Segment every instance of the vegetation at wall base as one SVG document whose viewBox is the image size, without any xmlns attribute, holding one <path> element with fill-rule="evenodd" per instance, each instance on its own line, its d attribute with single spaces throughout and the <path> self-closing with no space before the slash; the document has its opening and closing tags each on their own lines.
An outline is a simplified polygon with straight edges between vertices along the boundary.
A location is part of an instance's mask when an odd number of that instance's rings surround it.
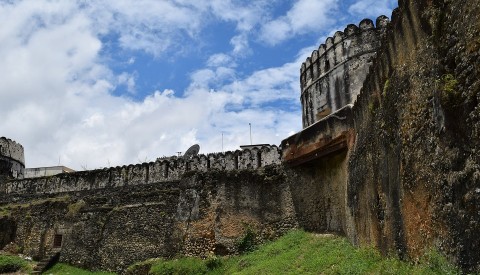
<svg viewBox="0 0 480 275">
<path fill-rule="evenodd" d="M 420 259 L 420 263 L 414 264 L 400 260 L 394 257 L 383 258 L 375 248 L 356 248 L 348 242 L 345 238 L 328 234 L 318 234 L 308 233 L 301 230 L 294 230 L 273 242 L 260 246 L 255 250 L 238 256 L 220 257 L 214 256 L 204 259 L 185 257 L 169 260 L 158 258 L 134 264 L 127 269 L 127 274 L 143 275 L 152 274 L 210 274 L 214 275 L 219 274 L 433 274 L 460 274 L 459 270 L 447 262 L 446 258 L 434 250 L 428 252 Z M 88 271 L 61 263 L 59 263 L 44 273 L 55 275 L 59 274 L 84 275 L 108 275 L 113 273 Z M 28 262 L 16 256 L 0 256 L 0 263 L 5 263 L 7 259 L 21 262 L 22 266 L 28 266 L 17 269 L 25 272 L 29 269 Z M 0 268 L 6 266 L 0 264 Z"/>
<path fill-rule="evenodd" d="M 113 275 L 116 273 L 102 272 L 89 271 L 79 268 L 75 267 L 62 263 L 57 263 L 50 269 L 43 273 L 45 274 L 52 275 Z"/>
<path fill-rule="evenodd" d="M 129 268 L 129 274 L 459 274 L 458 270 L 448 262 L 440 253 L 433 251 L 426 254 L 419 263 L 415 265 L 392 257 L 384 258 L 373 248 L 355 248 L 345 238 L 327 234 L 313 234 L 298 230 L 294 230 L 277 240 L 268 244 L 259 246 L 257 250 L 239 256 L 223 257 L 212 257 L 204 260 L 186 257 L 172 260 L 154 259 L 139 263 Z"/>
<path fill-rule="evenodd" d="M 239 240 L 238 240 L 236 244 L 237 250 L 241 253 L 243 253 L 250 252 L 254 250 L 256 246 L 255 241 L 256 237 L 256 233 L 250 228 L 247 228 L 245 235 Z"/>
<path fill-rule="evenodd" d="M 0 274 L 10 273 L 17 272 L 21 272 L 27 274 L 32 270 L 32 266 L 30 262 L 17 256 L 9 255 L 0 255 Z"/>
</svg>

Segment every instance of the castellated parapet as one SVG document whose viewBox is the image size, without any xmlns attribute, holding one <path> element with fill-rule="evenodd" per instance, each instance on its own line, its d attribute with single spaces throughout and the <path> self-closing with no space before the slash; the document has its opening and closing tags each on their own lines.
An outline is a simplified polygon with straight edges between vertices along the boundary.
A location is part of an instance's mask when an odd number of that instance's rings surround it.
<svg viewBox="0 0 480 275">
<path fill-rule="evenodd" d="M 321 44 L 317 50 L 313 51 L 311 56 L 302 64 L 300 74 L 302 117 L 303 127 L 306 128 L 324 117 L 348 104 L 353 103 L 359 93 L 377 51 L 381 45 L 381 40 L 389 22 L 388 16 L 381 16 L 376 19 L 376 27 L 370 18 L 362 20 L 358 26 L 351 24 L 347 26 L 343 32 L 337 31 L 333 37 L 327 37 L 325 44 Z"/>
<path fill-rule="evenodd" d="M 4 137 L 0 137 L 0 179 L 6 179 L 19 178 L 19 179 L 23 178 L 25 168 L 24 153 L 24 149 L 22 145 L 10 139 Z"/>
<path fill-rule="evenodd" d="M 49 194 L 100 189 L 137 185 L 179 181 L 185 173 L 192 171 L 205 171 L 212 170 L 229 171 L 236 170 L 255 169 L 272 164 L 281 164 L 281 154 L 280 150 L 277 146 L 273 145 L 256 148 L 203 155 L 198 155 L 191 158 L 175 157 L 164 159 L 159 159 L 154 162 L 86 171 L 59 174 L 54 176 L 28 179 L 16 180 L 0 183 L 0 194 Z"/>
</svg>

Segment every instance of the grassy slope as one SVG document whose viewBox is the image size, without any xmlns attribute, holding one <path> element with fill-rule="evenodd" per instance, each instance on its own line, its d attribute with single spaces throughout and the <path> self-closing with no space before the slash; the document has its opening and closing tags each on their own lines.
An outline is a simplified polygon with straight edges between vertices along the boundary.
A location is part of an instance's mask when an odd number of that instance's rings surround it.
<svg viewBox="0 0 480 275">
<path fill-rule="evenodd" d="M 292 231 L 273 243 L 262 246 L 257 250 L 244 255 L 227 258 L 215 258 L 204 260 L 189 258 L 183 258 L 169 261 L 161 260 L 154 261 L 149 274 L 458 274 L 457 270 L 446 262 L 444 258 L 437 253 L 432 252 L 425 256 L 421 264 L 413 265 L 394 258 L 383 258 L 374 248 L 355 248 L 344 238 L 332 236 L 319 235 L 298 231 Z M 147 263 L 152 265 L 152 260 Z"/>
<path fill-rule="evenodd" d="M 458 274 L 457 270 L 452 266 L 438 253 L 432 252 L 425 256 L 420 264 L 415 265 L 392 258 L 383 258 L 374 248 L 354 248 L 345 238 L 328 235 L 319 235 L 297 230 L 291 232 L 274 242 L 261 246 L 255 251 L 239 256 L 212 258 L 205 260 L 194 258 L 182 258 L 171 260 L 153 259 L 138 263 L 129 268 L 129 274 L 145 274 L 148 269 L 150 274 Z M 112 273 L 91 272 L 72 267 L 65 264 L 57 264 L 45 274 L 76 274 L 80 275 L 95 274 L 99 275 Z"/>
<path fill-rule="evenodd" d="M 54 265 L 51 269 L 48 270 L 43 274 L 62 275 L 112 275 L 116 273 L 100 272 L 94 272 L 85 270 L 67 265 L 68 264 L 59 263 Z"/>
</svg>

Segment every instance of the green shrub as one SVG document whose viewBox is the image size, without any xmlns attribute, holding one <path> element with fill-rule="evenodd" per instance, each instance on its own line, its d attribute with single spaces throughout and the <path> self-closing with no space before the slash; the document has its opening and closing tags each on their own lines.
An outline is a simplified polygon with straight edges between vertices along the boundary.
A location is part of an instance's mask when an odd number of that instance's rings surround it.
<svg viewBox="0 0 480 275">
<path fill-rule="evenodd" d="M 77 215 L 80 211 L 86 204 L 84 200 L 78 200 L 78 201 L 69 205 L 68 206 L 68 211 L 67 216 L 69 217 L 73 217 Z"/>
<path fill-rule="evenodd" d="M 149 272 L 153 264 L 160 260 L 157 258 L 153 258 L 155 259 L 149 259 L 145 261 L 140 262 L 133 264 L 127 268 L 125 275 L 138 275 L 149 274 Z"/>
<path fill-rule="evenodd" d="M 256 245 L 256 234 L 251 228 L 247 228 L 247 229 L 244 235 L 241 239 L 237 241 L 236 246 L 238 251 L 242 253 L 249 252 L 254 250 Z"/>
<path fill-rule="evenodd" d="M 29 262 L 17 256 L 7 255 L 0 255 L 0 274 L 7 273 L 11 273 L 15 272 L 20 271 L 26 272 L 30 270 L 31 266 L 30 268 Z"/>
<path fill-rule="evenodd" d="M 63 275 L 67 274 L 84 275 L 114 275 L 115 273 L 104 272 L 100 271 L 90 271 L 75 267 L 62 263 L 57 263 L 51 268 L 45 272 L 45 274 L 54 275 Z"/>
<path fill-rule="evenodd" d="M 441 77 L 441 79 L 437 81 L 439 83 L 440 87 L 440 98 L 441 102 L 444 107 L 454 107 L 460 104 L 461 102 L 461 95 L 459 91 L 457 90 L 458 88 L 458 82 L 455 77 L 451 74 L 446 74 Z"/>
<path fill-rule="evenodd" d="M 222 259 L 218 257 L 214 256 L 213 257 L 209 257 L 206 261 L 205 264 L 208 269 L 211 270 L 218 268 L 222 266 Z"/>
<path fill-rule="evenodd" d="M 443 88 L 442 89 L 445 93 L 449 94 L 453 94 L 456 93 L 456 90 L 458 82 L 452 74 L 444 74 L 441 80 L 443 84 Z"/>
<path fill-rule="evenodd" d="M 420 264 L 423 268 L 426 274 L 459 274 L 460 272 L 453 265 L 449 263 L 445 256 L 444 257 L 441 253 L 434 249 L 432 249 L 426 253 L 421 259 Z"/>
</svg>

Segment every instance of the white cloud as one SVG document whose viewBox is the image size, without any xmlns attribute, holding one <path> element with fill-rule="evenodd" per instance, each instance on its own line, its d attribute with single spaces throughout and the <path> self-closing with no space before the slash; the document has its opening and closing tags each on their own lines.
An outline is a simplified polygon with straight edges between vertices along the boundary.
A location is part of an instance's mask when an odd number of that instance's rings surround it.
<svg viewBox="0 0 480 275">
<path fill-rule="evenodd" d="M 255 72 L 251 75 L 243 79 L 235 81 L 223 87 L 226 90 L 237 95 L 243 96 L 245 101 L 255 106 L 279 100 L 289 100 L 296 101 L 298 97 L 298 63 L 287 63 L 280 67 L 266 69 Z"/>
<path fill-rule="evenodd" d="M 296 35 L 324 29 L 326 27 L 332 26 L 336 21 L 331 13 L 337 6 L 338 0 L 299 0 L 293 4 L 292 8 L 285 15 L 265 23 L 262 28 L 260 34 L 260 39 L 268 44 L 273 45 L 277 44 Z"/>
<path fill-rule="evenodd" d="M 243 56 L 247 55 L 251 53 L 251 50 L 249 46 L 249 43 L 247 34 L 243 33 L 244 34 L 237 35 L 233 37 L 230 41 L 230 43 L 233 47 L 232 53 L 237 56 Z"/>
<path fill-rule="evenodd" d="M 120 46 L 127 49 L 134 50 L 141 50 L 159 57 L 167 51 L 179 51 L 183 47 L 185 39 L 191 39 L 195 37 L 201 29 L 201 23 L 203 19 L 200 12 L 188 6 L 179 5 L 173 1 L 164 1 L 142 0 L 135 1 L 119 0 L 107 0 L 105 1 L 94 1 L 84 2 L 86 5 L 79 9 L 84 11 L 91 15 L 97 30 L 100 34 L 106 34 L 113 30 L 119 35 Z"/>
<path fill-rule="evenodd" d="M 100 34 L 106 34 L 113 30 L 119 35 L 118 39 L 122 48 L 133 50 L 141 50 L 159 57 L 169 53 L 176 53 L 187 51 L 198 42 L 198 37 L 203 28 L 216 20 L 234 23 L 238 37 L 232 39 L 235 48 L 233 53 L 239 53 L 239 49 L 245 51 L 246 47 L 238 48 L 241 37 L 243 46 L 248 46 L 247 34 L 265 18 L 267 10 L 264 8 L 269 5 L 269 1 L 240 2 L 229 0 L 197 1 L 188 1 L 180 0 L 172 1 L 140 0 L 136 1 L 120 0 L 107 0 L 103 1 L 96 1 L 80 2 L 78 9 L 84 11 L 89 14 L 94 22 L 96 31 Z"/>
<path fill-rule="evenodd" d="M 135 75 L 124 72 L 117 76 L 117 84 L 125 86 L 128 92 L 132 94 L 133 94 L 136 92 L 135 87 Z"/>
<path fill-rule="evenodd" d="M 218 53 L 218 54 L 211 55 L 208 59 L 207 64 L 207 66 L 212 67 L 224 66 L 227 67 L 235 67 L 236 65 L 232 57 L 226 54 L 222 53 Z"/>
<path fill-rule="evenodd" d="M 191 80 L 190 88 L 186 90 L 187 94 L 191 93 L 192 88 L 198 88 L 200 87 L 208 89 L 208 87 L 216 85 L 217 86 L 221 85 L 221 83 L 227 82 L 235 77 L 235 71 L 231 68 L 220 66 L 214 69 L 201 69 L 194 72 L 191 76 Z"/>
<path fill-rule="evenodd" d="M 239 144 L 249 144 L 248 123 L 252 123 L 253 139 L 256 143 L 278 143 L 290 133 L 300 128 L 298 96 L 298 70 L 302 57 L 278 67 L 258 71 L 244 77 L 237 74 L 233 56 L 226 54 L 214 54 L 207 60 L 207 67 L 191 74 L 191 84 L 181 97 L 171 90 L 156 91 L 138 102 L 125 95 L 115 96 L 112 91 L 122 84 L 132 93 L 136 88 L 136 75 L 125 73 L 116 74 L 104 64 L 102 37 L 109 34 L 118 34 L 121 45 L 128 49 L 140 49 L 156 56 L 182 42 L 181 36 L 194 38 L 203 26 L 201 15 L 213 13 L 221 19 L 234 22 L 242 43 L 249 43 L 246 33 L 262 20 L 261 1 L 234 12 L 234 2 L 214 1 L 210 4 L 179 1 L 77 1 L 21 1 L 17 5 L 0 3 L 0 17 L 5 19 L 0 32 L 0 95 L 2 99 L 0 103 L 0 134 L 24 144 L 27 166 L 45 166 L 63 164 L 78 169 L 118 165 L 147 160 L 185 150 L 194 143 L 200 143 L 202 152 L 221 151 L 221 133 L 224 132 L 224 150 L 237 149 Z M 297 111 L 291 112 L 268 107 L 272 103 L 280 100 L 293 102 Z M 236 53 L 248 51 L 248 44 L 236 52 L 237 44 L 232 42 Z M 136 59 L 128 56 L 129 63 Z M 248 11 L 257 12 L 251 16 Z"/>
<path fill-rule="evenodd" d="M 349 13 L 357 15 L 361 15 L 368 18 L 368 17 L 375 18 L 381 15 L 385 15 L 389 17 L 391 16 L 391 10 L 398 5 L 396 0 L 386 0 L 382 1 L 372 0 L 360 0 L 353 4 L 348 9 Z"/>
<path fill-rule="evenodd" d="M 261 22 L 266 15 L 268 5 L 270 4 L 270 1 L 263 0 L 251 1 L 247 1 L 217 0 L 211 1 L 205 1 L 208 5 L 208 7 L 216 17 L 220 18 L 221 20 L 235 22 L 237 30 L 241 32 L 241 33 L 250 31 L 252 29 L 260 22 Z"/>
</svg>

